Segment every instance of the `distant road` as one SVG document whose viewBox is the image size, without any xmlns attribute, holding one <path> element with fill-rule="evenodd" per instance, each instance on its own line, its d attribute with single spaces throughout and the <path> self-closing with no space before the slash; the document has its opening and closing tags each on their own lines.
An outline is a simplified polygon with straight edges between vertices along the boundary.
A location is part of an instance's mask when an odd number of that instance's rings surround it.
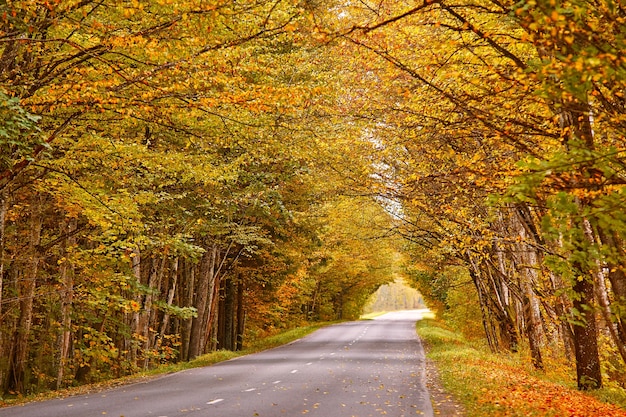
<svg viewBox="0 0 626 417">
<path fill-rule="evenodd" d="M 416 335 L 414 325 L 424 310 L 413 310 L 385 314 L 373 320 L 343 323 L 321 329 L 304 338 L 285 346 L 206 367 L 193 369 L 97 393 L 47 401 L 0 409 L 0 417 L 171 417 L 180 416 L 203 417 L 278 417 L 282 416 L 353 417 L 385 416 L 394 417 L 422 416 L 433 417 L 433 411 L 425 384 L 423 348 Z"/>
</svg>

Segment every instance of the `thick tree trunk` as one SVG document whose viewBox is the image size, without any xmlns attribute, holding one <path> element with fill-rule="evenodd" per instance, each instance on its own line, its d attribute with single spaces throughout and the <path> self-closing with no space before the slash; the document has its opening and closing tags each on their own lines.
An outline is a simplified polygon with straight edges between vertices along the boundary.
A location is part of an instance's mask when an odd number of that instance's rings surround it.
<svg viewBox="0 0 626 417">
<path fill-rule="evenodd" d="M 573 325 L 576 363 L 578 389 L 583 390 L 600 388 L 602 385 L 602 380 L 597 341 L 597 330 L 594 305 L 593 301 L 594 295 L 593 282 L 588 278 L 581 277 L 581 279 L 577 279 L 573 288 L 575 295 L 573 302 L 574 311 L 578 313 Z"/>
<path fill-rule="evenodd" d="M 201 260 L 198 270 L 198 283 L 195 306 L 197 310 L 197 317 L 192 320 L 188 358 L 192 359 L 204 353 L 206 336 L 209 329 L 208 320 L 210 313 L 211 300 L 210 300 L 215 277 L 215 264 L 218 247 L 214 244 L 210 249 L 205 252 Z"/>
<path fill-rule="evenodd" d="M 573 270 L 577 275 L 573 286 L 574 294 L 573 306 L 576 317 L 573 325 L 578 388 L 582 390 L 594 389 L 602 386 L 601 368 L 598 350 L 597 329 L 595 314 L 594 291 L 594 280 L 589 275 L 587 267 L 575 261 Z M 586 150 L 594 150 L 594 134 L 591 119 L 591 109 L 588 102 L 573 97 L 564 102 L 562 108 L 563 130 L 564 144 L 569 148 L 577 145 L 576 139 L 582 141 Z M 586 205 L 584 201 L 577 201 L 581 213 Z M 574 225 L 584 231 L 584 223 Z M 584 246 L 576 249 L 581 253 L 586 251 Z M 574 183 L 572 187 L 576 187 L 580 184 Z"/>
</svg>

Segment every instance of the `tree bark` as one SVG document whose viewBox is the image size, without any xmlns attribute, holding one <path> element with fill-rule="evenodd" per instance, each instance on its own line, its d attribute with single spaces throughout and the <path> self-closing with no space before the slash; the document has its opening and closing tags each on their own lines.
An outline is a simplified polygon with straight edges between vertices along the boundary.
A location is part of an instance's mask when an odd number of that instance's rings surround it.
<svg viewBox="0 0 626 417">
<path fill-rule="evenodd" d="M 189 346 L 189 359 L 192 359 L 204 353 L 205 341 L 207 339 L 206 335 L 209 330 L 208 321 L 210 314 L 210 296 L 215 277 L 215 264 L 218 248 L 216 244 L 213 244 L 210 249 L 203 254 L 198 270 L 198 283 L 195 306 L 197 310 L 197 317 L 192 320 L 191 332 Z"/>
<path fill-rule="evenodd" d="M 144 344 L 143 349 L 143 370 L 148 369 L 150 360 L 150 356 L 149 352 L 154 346 L 155 338 L 156 334 L 153 328 L 156 312 L 153 308 L 154 298 L 154 293 L 160 291 L 161 284 L 163 277 L 167 259 L 167 255 L 163 254 L 159 260 L 156 256 L 152 258 L 152 265 L 150 273 L 150 277 L 148 283 L 148 292 L 145 296 L 144 305 L 141 316 L 141 327 L 140 329 Z"/>
<path fill-rule="evenodd" d="M 130 346 L 128 350 L 130 353 L 130 360 L 133 364 L 137 364 L 138 352 L 137 344 L 134 340 L 139 332 L 141 315 L 140 310 L 142 302 L 141 294 L 134 294 L 135 300 L 139 307 L 137 311 L 133 311 L 130 325 L 131 333 L 130 337 L 127 342 Z M 133 249 L 131 263 L 133 274 L 137 283 L 141 284 L 141 252 L 138 247 Z"/>
<path fill-rule="evenodd" d="M 29 341 L 31 330 L 33 314 L 33 305 L 36 287 L 36 283 L 41 255 L 39 251 L 41 236 L 42 223 L 41 200 L 37 198 L 32 201 L 30 224 L 29 223 L 30 230 L 28 256 L 23 275 L 18 285 L 20 301 L 20 314 L 18 322 L 18 326 L 14 335 L 14 344 L 13 353 L 9 363 L 8 382 L 8 390 L 20 393 L 23 393 L 25 389 L 26 369 L 29 353 Z"/>
<path fill-rule="evenodd" d="M 171 271 L 171 283 L 166 302 L 168 306 L 172 306 L 176 291 L 178 280 L 178 276 L 179 258 L 176 256 L 172 262 Z M 167 310 L 164 314 L 161 324 L 159 333 L 159 337 L 162 338 L 165 336 L 169 323 L 170 316 Z"/>
<path fill-rule="evenodd" d="M 593 282 L 587 277 L 580 276 L 576 281 L 573 288 L 575 295 L 573 303 L 574 310 L 578 314 L 575 318 L 573 326 L 578 389 L 583 390 L 595 389 L 602 387 L 602 380 L 600 364 L 597 341 L 597 329 L 595 315 L 595 310 L 593 306 L 594 293 Z"/>
<path fill-rule="evenodd" d="M 76 219 L 70 219 L 67 225 L 68 239 L 67 237 L 65 252 L 65 259 L 60 266 L 60 275 L 63 287 L 61 294 L 61 320 L 62 332 L 60 337 L 59 350 L 59 362 L 57 374 L 56 388 L 59 389 L 62 387 L 68 360 L 72 332 L 71 328 L 72 324 L 71 310 L 73 305 L 74 289 L 74 268 L 69 258 L 75 244 L 76 240 L 74 233 L 77 227 Z"/>
<path fill-rule="evenodd" d="M 623 345 L 626 345 L 626 309 L 623 307 L 626 306 L 626 275 L 624 271 L 625 266 L 618 260 L 623 260 L 626 256 L 624 252 L 624 246 L 620 239 L 610 232 L 605 231 L 602 227 L 598 227 L 598 235 L 603 245 L 605 245 L 613 252 L 611 258 L 607 260 L 608 277 L 614 297 L 614 303 L 620 306 L 615 313 L 615 326 L 616 324 L 619 339 Z"/>
<path fill-rule="evenodd" d="M 234 327 L 235 321 L 235 286 L 233 277 L 232 276 L 223 281 L 225 285 L 224 310 L 223 321 L 224 319 L 223 333 L 220 338 L 222 343 L 220 347 L 227 350 L 234 350 L 235 326 Z"/>
<path fill-rule="evenodd" d="M 3 302 L 4 281 L 5 245 L 5 232 L 6 216 L 8 209 L 8 198 L 4 191 L 0 191 L 0 358 L 4 358 L 5 333 L 2 331 L 4 322 L 3 317 L 3 308 L 2 310 Z M 0 385 L 4 380 L 4 373 L 2 369 L 0 369 Z"/>
<path fill-rule="evenodd" d="M 603 270 L 603 266 L 600 259 L 595 259 L 595 268 L 593 272 L 595 284 L 596 297 L 600 306 L 601 312 L 610 335 L 617 348 L 624 363 L 626 363 L 626 347 L 620 338 L 618 328 L 615 322 L 606 286 L 606 278 Z M 584 234 L 590 244 L 596 244 L 596 235 L 588 219 L 583 219 Z"/>
<path fill-rule="evenodd" d="M 525 212 L 524 207 L 517 206 L 515 212 L 513 219 L 517 235 L 520 239 L 520 243 L 517 246 L 518 258 L 519 258 L 517 266 L 521 274 L 520 279 L 521 281 L 520 286 L 523 292 L 522 297 L 522 301 L 524 309 L 524 316 L 526 324 L 526 331 L 531 352 L 531 358 L 533 366 L 537 369 L 544 369 L 541 351 L 541 347 L 545 338 L 543 331 L 541 314 L 539 301 L 533 289 L 537 284 L 538 278 L 537 270 L 540 269 L 540 257 L 531 243 L 536 244 L 540 243 L 536 235 L 526 232 L 535 226 L 527 223 L 530 221 L 529 216 L 524 215 Z"/>
<path fill-rule="evenodd" d="M 237 293 L 237 323 L 236 340 L 236 344 L 235 349 L 240 352 L 243 348 L 244 335 L 245 327 L 245 312 L 244 297 L 245 289 L 244 280 L 241 275 L 238 282 Z"/>
</svg>

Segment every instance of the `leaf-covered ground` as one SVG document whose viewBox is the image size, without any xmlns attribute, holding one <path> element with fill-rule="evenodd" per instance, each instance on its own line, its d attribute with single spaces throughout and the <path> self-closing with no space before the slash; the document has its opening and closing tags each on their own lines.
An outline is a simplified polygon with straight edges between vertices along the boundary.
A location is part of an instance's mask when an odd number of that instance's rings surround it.
<svg viewBox="0 0 626 417">
<path fill-rule="evenodd" d="M 626 417 L 626 410 L 614 404 L 604 402 L 589 393 L 581 392 L 570 386 L 550 381 L 539 373 L 533 374 L 523 362 L 523 358 L 492 354 L 484 350 L 472 346 L 461 337 L 431 319 L 418 323 L 418 332 L 427 348 L 428 356 L 437 364 L 445 388 L 465 406 L 467 417 L 476 416 L 517 417 L 528 416 L 555 417 L 576 417 L 599 416 L 605 417 L 622 416 Z M 610 397 L 621 399 L 625 398 L 624 392 L 616 388 L 606 388 L 596 394 L 605 398 Z"/>
</svg>

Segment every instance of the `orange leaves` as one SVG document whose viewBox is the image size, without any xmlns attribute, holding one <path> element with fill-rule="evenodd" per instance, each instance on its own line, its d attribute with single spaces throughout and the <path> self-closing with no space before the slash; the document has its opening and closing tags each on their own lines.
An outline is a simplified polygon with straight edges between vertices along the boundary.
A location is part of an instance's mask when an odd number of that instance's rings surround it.
<svg viewBox="0 0 626 417">
<path fill-rule="evenodd" d="M 479 402 L 494 405 L 495 409 L 492 416 L 543 416 L 576 417 L 598 416 L 609 417 L 626 417 L 626 411 L 614 405 L 602 403 L 593 397 L 557 384 L 544 381 L 520 371 L 520 369 L 503 365 L 492 364 L 488 377 L 504 384 L 501 389 L 493 390 L 483 389 Z"/>
</svg>

